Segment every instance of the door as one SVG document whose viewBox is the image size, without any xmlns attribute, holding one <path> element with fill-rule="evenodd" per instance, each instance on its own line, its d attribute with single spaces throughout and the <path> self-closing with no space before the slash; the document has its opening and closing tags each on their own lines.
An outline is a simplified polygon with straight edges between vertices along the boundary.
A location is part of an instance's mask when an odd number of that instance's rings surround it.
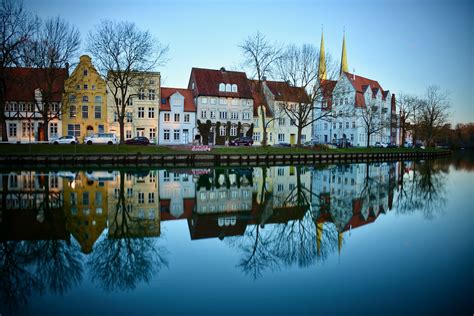
<svg viewBox="0 0 474 316">
<path fill-rule="evenodd" d="M 186 129 L 184 129 L 183 132 L 183 140 L 184 144 L 188 144 L 189 142 L 189 131 Z"/>
<path fill-rule="evenodd" d="M 137 128 L 137 131 L 136 136 L 143 137 L 145 136 L 145 132 L 144 128 Z"/>
<path fill-rule="evenodd" d="M 290 134 L 290 145 L 294 145 L 295 143 L 295 137 L 296 139 L 295 134 Z"/>
</svg>

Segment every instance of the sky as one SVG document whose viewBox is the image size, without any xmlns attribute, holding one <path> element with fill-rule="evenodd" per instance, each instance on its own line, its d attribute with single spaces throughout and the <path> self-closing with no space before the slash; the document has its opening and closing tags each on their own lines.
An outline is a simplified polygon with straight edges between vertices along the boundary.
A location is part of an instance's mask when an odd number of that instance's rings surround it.
<svg viewBox="0 0 474 316">
<path fill-rule="evenodd" d="M 158 68 L 162 76 L 162 86 L 187 88 L 191 67 L 218 69 L 223 66 L 227 68 L 238 69 L 242 62 L 242 55 L 238 45 L 249 36 L 259 31 L 271 41 L 286 44 L 312 44 L 319 47 L 322 25 L 324 30 L 325 50 L 336 59 L 340 60 L 343 32 L 345 28 L 347 54 L 349 69 L 359 75 L 378 81 L 384 89 L 396 94 L 409 93 L 422 96 L 429 85 L 437 85 L 449 93 L 451 107 L 450 120 L 453 124 L 474 122 L 474 0 L 334 0 L 330 1 L 250 0 L 231 1 L 217 0 L 194 1 L 190 0 L 169 0 L 163 1 L 141 0 L 84 0 L 80 1 L 42 0 L 24 0 L 24 6 L 39 16 L 44 17 L 59 15 L 77 27 L 81 33 L 82 47 L 79 54 L 86 54 L 87 35 L 103 19 L 134 22 L 141 29 L 150 31 L 154 38 L 170 46 L 167 65 Z"/>
</svg>

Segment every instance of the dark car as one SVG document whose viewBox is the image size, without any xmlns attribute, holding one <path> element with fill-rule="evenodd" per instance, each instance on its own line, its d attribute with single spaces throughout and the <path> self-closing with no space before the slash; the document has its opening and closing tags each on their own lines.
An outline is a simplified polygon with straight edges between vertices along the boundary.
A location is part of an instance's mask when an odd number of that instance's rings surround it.
<svg viewBox="0 0 474 316">
<path fill-rule="evenodd" d="M 253 139 L 250 137 L 240 137 L 235 139 L 234 139 L 229 142 L 229 145 L 232 146 L 249 146 L 253 145 Z"/>
<path fill-rule="evenodd" d="M 130 145 L 147 145 L 150 143 L 148 138 L 142 136 L 138 136 L 131 139 L 126 140 L 125 143 L 125 144 Z"/>
</svg>

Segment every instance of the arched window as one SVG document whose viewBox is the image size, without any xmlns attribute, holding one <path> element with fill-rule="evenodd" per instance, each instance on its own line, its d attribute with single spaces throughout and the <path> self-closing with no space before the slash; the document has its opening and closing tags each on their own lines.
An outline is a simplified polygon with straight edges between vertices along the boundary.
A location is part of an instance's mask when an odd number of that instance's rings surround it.
<svg viewBox="0 0 474 316">
<path fill-rule="evenodd" d="M 224 92 L 225 90 L 225 84 L 224 83 L 220 83 L 219 86 L 219 91 Z"/>
<path fill-rule="evenodd" d="M 95 96 L 95 98 L 94 102 L 97 103 L 102 103 L 102 97 L 100 96 Z"/>
<path fill-rule="evenodd" d="M 226 92 L 231 92 L 232 91 L 231 88 L 231 84 L 226 84 L 225 89 Z"/>
<path fill-rule="evenodd" d="M 232 92 L 237 92 L 237 85 L 236 84 L 232 84 Z"/>
</svg>

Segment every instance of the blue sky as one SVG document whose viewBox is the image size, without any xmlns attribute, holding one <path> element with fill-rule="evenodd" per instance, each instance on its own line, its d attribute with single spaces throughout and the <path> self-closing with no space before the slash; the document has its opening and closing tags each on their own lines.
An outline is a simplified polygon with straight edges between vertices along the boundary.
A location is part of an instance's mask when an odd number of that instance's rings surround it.
<svg viewBox="0 0 474 316">
<path fill-rule="evenodd" d="M 42 17 L 60 15 L 78 27 L 81 33 L 83 48 L 89 31 L 104 18 L 133 21 L 142 29 L 148 29 L 158 40 L 170 45 L 169 60 L 166 66 L 160 68 L 164 86 L 187 87 L 191 67 L 219 68 L 223 66 L 234 68 L 243 60 L 238 46 L 247 36 L 259 31 L 272 41 L 300 44 L 309 43 L 319 46 L 322 25 L 324 25 L 325 47 L 335 58 L 340 58 L 343 30 L 345 26 L 349 70 L 355 69 L 356 74 L 379 81 L 383 88 L 395 93 L 405 92 L 422 95 L 428 85 L 436 84 L 450 93 L 452 123 L 474 122 L 474 48 L 474 0 L 394 0 L 330 1 L 248 0 L 232 1 L 214 0 L 200 1 L 182 0 L 168 1 L 84 0 L 79 2 L 54 0 L 24 0 L 25 7 Z"/>
</svg>

